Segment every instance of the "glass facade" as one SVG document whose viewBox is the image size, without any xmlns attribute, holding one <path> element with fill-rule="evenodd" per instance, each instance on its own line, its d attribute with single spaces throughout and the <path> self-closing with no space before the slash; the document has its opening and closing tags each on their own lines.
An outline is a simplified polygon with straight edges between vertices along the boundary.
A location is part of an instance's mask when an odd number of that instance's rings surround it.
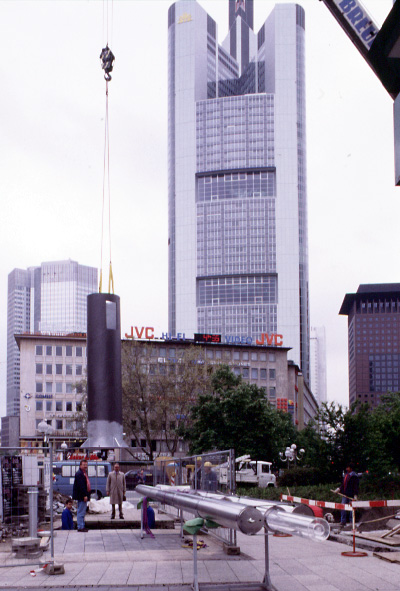
<svg viewBox="0 0 400 591">
<path fill-rule="evenodd" d="M 60 332 L 64 333 L 73 332 L 81 332 L 86 333 L 86 303 L 87 295 L 97 291 L 97 269 L 93 267 L 83 266 L 74 261 L 68 260 L 42 263 L 40 267 L 32 267 L 25 270 L 15 269 L 8 275 L 7 370 L 7 415 L 18 415 L 20 407 L 20 353 L 14 335 L 26 332 Z M 55 355 L 61 354 L 59 347 L 55 347 Z M 53 354 L 50 345 L 46 354 Z M 46 373 L 49 374 L 52 367 L 46 367 Z"/>
<path fill-rule="evenodd" d="M 296 5 L 277 5 L 257 35 L 252 29 L 253 2 L 249 0 L 244 10 L 236 11 L 230 1 L 231 20 L 229 33 L 222 45 L 218 45 L 217 24 L 196 2 L 182 0 L 172 5 L 169 13 L 169 330 L 172 334 L 202 332 L 243 335 L 258 339 L 261 333 L 277 331 L 283 335 L 285 345 L 292 348 L 292 356 L 308 381 L 309 373 L 309 327 L 306 177 L 304 37 L 304 10 Z"/>
</svg>

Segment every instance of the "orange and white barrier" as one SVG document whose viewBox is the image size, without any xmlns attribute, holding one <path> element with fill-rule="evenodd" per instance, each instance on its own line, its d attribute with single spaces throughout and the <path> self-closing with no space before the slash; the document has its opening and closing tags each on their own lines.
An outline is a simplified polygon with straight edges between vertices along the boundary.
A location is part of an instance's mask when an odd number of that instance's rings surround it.
<svg viewBox="0 0 400 591">
<path fill-rule="evenodd" d="M 355 508 L 365 508 L 388 507 L 400 507 L 400 500 L 378 500 L 376 501 L 353 501 L 352 503 L 352 507 Z"/>
<path fill-rule="evenodd" d="M 281 496 L 281 500 L 285 500 L 290 502 L 308 505 L 308 506 L 313 507 L 327 508 L 332 509 L 336 509 L 348 511 L 352 511 L 355 502 L 353 502 L 353 505 L 347 504 L 328 502 L 313 500 L 305 499 L 298 497 L 291 496 L 282 494 Z"/>
</svg>

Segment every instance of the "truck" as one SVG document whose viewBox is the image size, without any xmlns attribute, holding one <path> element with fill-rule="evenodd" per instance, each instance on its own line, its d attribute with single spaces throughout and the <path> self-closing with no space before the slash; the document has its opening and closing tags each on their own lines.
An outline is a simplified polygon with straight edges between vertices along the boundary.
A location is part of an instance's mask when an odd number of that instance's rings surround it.
<svg viewBox="0 0 400 591">
<path fill-rule="evenodd" d="M 276 487 L 276 477 L 271 471 L 272 462 L 252 460 L 251 459 L 250 455 L 243 455 L 235 460 L 235 477 L 237 485 L 247 485 L 258 486 L 262 488 L 271 487 Z M 228 464 L 225 466 L 221 466 L 219 472 L 219 482 L 222 484 L 228 484 Z"/>
</svg>

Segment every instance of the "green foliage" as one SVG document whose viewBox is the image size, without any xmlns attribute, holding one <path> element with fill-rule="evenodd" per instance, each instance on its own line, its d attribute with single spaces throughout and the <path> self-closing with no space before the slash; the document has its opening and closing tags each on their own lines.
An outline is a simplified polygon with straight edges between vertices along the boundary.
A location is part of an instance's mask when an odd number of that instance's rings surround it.
<svg viewBox="0 0 400 591">
<path fill-rule="evenodd" d="M 296 432 L 290 415 L 274 409 L 265 398 L 265 392 L 256 386 L 243 382 L 240 376 L 236 376 L 227 366 L 220 366 L 214 373 L 212 377 L 212 391 L 199 396 L 197 403 L 193 406 L 191 414 L 191 426 L 186 429 L 185 436 L 190 442 L 190 453 L 200 453 L 215 449 L 235 449 L 236 457 L 247 453 L 257 460 L 279 461 L 279 452 L 296 438 Z"/>
<path fill-rule="evenodd" d="M 308 485 L 317 485 L 325 481 L 325 472 L 321 472 L 318 468 L 307 466 L 296 466 L 292 469 L 285 471 L 283 475 L 278 478 L 278 484 L 280 487 Z"/>
</svg>

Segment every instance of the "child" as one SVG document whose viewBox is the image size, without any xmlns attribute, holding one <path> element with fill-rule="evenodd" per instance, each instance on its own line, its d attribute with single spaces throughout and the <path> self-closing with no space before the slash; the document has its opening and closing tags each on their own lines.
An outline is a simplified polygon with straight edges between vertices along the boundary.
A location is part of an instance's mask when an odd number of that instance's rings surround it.
<svg viewBox="0 0 400 591">
<path fill-rule="evenodd" d="M 72 509 L 73 501 L 71 498 L 67 498 L 65 505 L 65 508 L 62 513 L 62 530 L 72 530 L 74 529 L 73 518 L 71 510 Z"/>
</svg>

